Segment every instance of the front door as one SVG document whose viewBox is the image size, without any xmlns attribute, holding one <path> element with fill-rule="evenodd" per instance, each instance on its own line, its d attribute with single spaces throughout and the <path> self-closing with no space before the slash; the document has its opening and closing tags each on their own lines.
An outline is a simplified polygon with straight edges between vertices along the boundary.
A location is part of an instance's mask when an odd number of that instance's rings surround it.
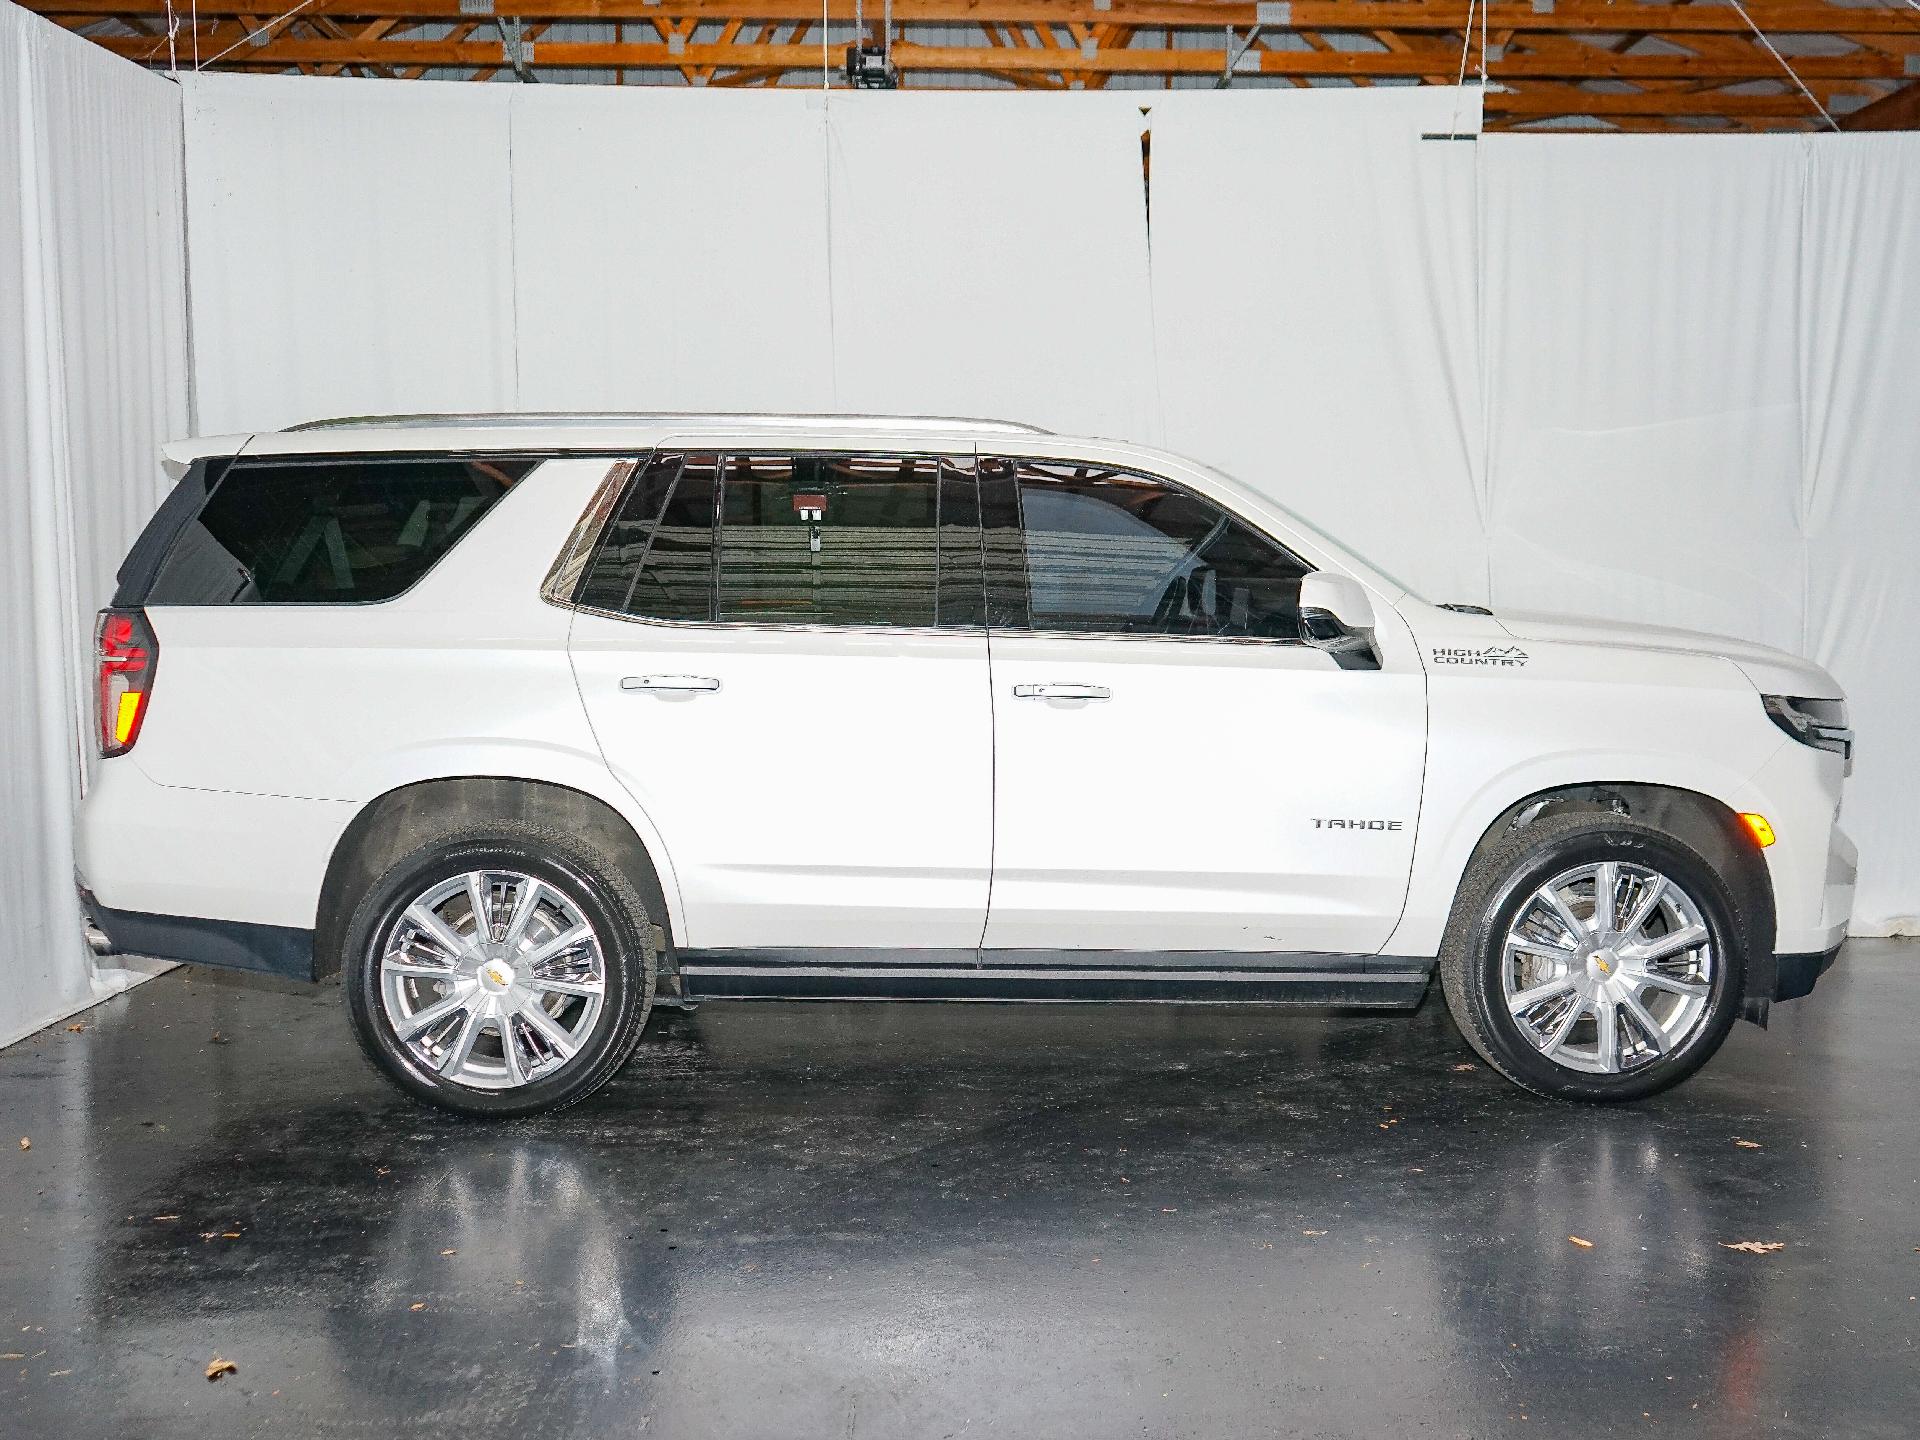
<svg viewBox="0 0 1920 1440">
<path fill-rule="evenodd" d="M 582 580 L 570 651 L 586 709 L 607 762 L 659 830 L 684 902 L 686 949 L 789 951 L 884 947 L 973 952 L 984 927 L 991 848 L 992 736 L 971 456 L 782 453 L 662 453 L 638 470 Z"/>
<path fill-rule="evenodd" d="M 1297 590 L 1308 567 L 1268 538 L 1206 499 L 1162 479 L 1086 465 L 982 461 L 981 494 L 986 543 L 996 760 L 995 862 L 986 951 L 1045 949 L 1146 952 L 1128 963 L 1182 963 L 1174 952 L 1215 952 L 1209 963 L 1258 965 L 1276 953 L 1374 954 L 1397 924 L 1407 887 L 1421 786 L 1425 736 L 1424 674 L 1410 651 L 1378 669 L 1348 669 L 1300 640 Z"/>
</svg>

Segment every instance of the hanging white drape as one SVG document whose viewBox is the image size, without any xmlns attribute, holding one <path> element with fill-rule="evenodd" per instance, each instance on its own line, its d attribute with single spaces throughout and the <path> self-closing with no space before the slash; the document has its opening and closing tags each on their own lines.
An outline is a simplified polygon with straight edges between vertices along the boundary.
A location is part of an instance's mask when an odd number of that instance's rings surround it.
<svg viewBox="0 0 1920 1440">
<path fill-rule="evenodd" d="M 126 545 L 163 489 L 153 443 L 188 430 L 183 227 L 189 237 L 198 430 L 266 429 L 328 413 L 531 408 L 850 409 L 988 413 L 1169 445 L 1224 465 L 1438 599 L 1561 609 L 1722 629 L 1814 654 L 1848 686 L 1862 743 L 1845 819 L 1863 848 L 1858 929 L 1910 929 L 1919 910 L 1920 662 L 1904 620 L 1918 609 L 1920 409 L 1907 398 L 1920 338 L 1920 136 L 1473 136 L 1476 97 L 1444 89 L 1066 95 L 721 93 L 204 75 L 175 87 L 11 6 L 0 6 L 0 194 L 19 201 L 0 208 L 1 672 L 15 679 L 0 706 L 0 898 L 31 942 L 8 957 L 0 1041 L 96 994 L 69 895 L 71 813 L 91 753 L 88 627 Z"/>
<path fill-rule="evenodd" d="M 1855 933 L 1913 932 L 1920 904 L 1920 825 L 1910 801 L 1920 784 L 1920 653 L 1907 618 L 1920 611 L 1920 570 L 1910 558 L 1920 534 L 1920 410 L 1910 396 L 1920 350 L 1920 136 L 1497 136 L 1481 142 L 1493 603 L 1693 626 L 1777 644 L 1826 664 L 1847 690 L 1861 743 L 1843 819 L 1862 849 Z"/>
<path fill-rule="evenodd" d="M 0 5 L 0 194 L 14 202 L 0 205 L 0 606 L 0 878 L 0 907 L 11 929 L 0 992 L 0 1044 L 125 984 L 125 972 L 94 969 L 82 940 L 73 888 L 72 817 L 92 755 L 92 615 L 111 595 L 113 571 L 164 490 L 153 447 L 188 426 L 180 108 L 175 87 L 20 9 Z"/>
</svg>

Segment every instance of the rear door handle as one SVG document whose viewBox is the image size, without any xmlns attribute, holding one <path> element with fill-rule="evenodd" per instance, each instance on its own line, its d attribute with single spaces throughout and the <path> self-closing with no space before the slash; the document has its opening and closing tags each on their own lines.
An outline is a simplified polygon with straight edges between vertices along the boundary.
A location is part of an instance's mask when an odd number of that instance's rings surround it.
<svg viewBox="0 0 1920 1440">
<path fill-rule="evenodd" d="M 721 690 L 721 683 L 717 678 L 691 675 L 655 675 L 622 677 L 620 686 L 623 691 L 680 692 L 713 692 Z"/>
<path fill-rule="evenodd" d="M 1111 698 L 1111 689 L 1103 686 L 1073 683 L 1041 683 L 1037 684 L 1016 684 L 1013 688 L 1013 695 L 1018 698 L 1041 698 L 1091 701 L 1096 700 L 1104 701 Z"/>
</svg>

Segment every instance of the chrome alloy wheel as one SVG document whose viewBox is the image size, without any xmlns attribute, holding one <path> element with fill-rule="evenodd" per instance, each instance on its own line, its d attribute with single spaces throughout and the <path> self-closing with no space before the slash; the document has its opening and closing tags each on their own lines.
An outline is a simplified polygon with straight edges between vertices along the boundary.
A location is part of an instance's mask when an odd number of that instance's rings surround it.
<svg viewBox="0 0 1920 1440">
<path fill-rule="evenodd" d="M 1504 1001 L 1523 1035 L 1549 1060 L 1570 1070 L 1606 1074 L 1636 1069 L 1678 1049 L 1701 1028 L 1708 1011 L 1717 960 L 1701 907 L 1676 882 L 1645 866 L 1605 860 L 1562 871 L 1536 889 L 1520 907 L 1504 939 L 1501 966 Z"/>
<path fill-rule="evenodd" d="M 386 1021 L 415 1062 L 453 1082 L 479 1089 L 512 1089 L 543 1079 L 570 1061 L 589 1040 L 605 1009 L 606 969 L 602 945 L 580 902 L 545 880 L 514 872 L 475 871 L 436 883 L 403 909 L 380 944 L 380 992 Z"/>
</svg>

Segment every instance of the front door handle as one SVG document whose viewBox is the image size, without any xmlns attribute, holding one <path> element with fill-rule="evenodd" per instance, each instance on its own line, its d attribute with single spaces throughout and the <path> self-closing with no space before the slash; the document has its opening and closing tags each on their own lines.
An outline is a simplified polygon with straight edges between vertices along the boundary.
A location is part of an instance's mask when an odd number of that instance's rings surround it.
<svg viewBox="0 0 1920 1440">
<path fill-rule="evenodd" d="M 655 675 L 622 677 L 619 687 L 624 691 L 671 692 L 677 693 L 696 692 L 713 692 L 721 690 L 721 683 L 717 678 L 689 675 Z"/>
<path fill-rule="evenodd" d="M 1041 683 L 1037 684 L 1016 684 L 1013 688 L 1013 695 L 1018 698 L 1036 698 L 1093 701 L 1098 700 L 1103 701 L 1111 698 L 1111 689 L 1103 686 L 1073 683 Z"/>
</svg>

